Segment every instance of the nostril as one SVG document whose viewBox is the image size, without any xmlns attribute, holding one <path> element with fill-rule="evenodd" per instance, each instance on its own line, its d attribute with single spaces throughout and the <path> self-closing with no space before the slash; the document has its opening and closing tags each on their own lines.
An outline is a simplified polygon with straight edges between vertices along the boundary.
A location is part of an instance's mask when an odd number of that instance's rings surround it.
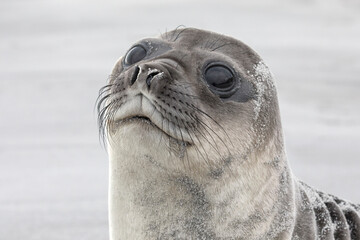
<svg viewBox="0 0 360 240">
<path fill-rule="evenodd" d="M 132 86 L 137 79 L 138 77 L 139 71 L 140 73 L 140 68 L 137 66 L 135 66 L 135 69 L 131 79 L 130 86 Z"/>
<path fill-rule="evenodd" d="M 155 72 L 150 72 L 152 73 L 148 74 L 147 80 L 146 78 L 146 83 L 149 88 L 151 84 L 151 80 L 154 79 L 152 78 L 161 72 L 157 71 L 153 71 Z"/>
</svg>

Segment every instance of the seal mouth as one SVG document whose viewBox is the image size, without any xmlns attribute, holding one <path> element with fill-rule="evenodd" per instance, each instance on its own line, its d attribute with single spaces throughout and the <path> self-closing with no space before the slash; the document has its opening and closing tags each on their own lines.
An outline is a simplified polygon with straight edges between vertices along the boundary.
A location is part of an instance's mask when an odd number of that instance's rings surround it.
<svg viewBox="0 0 360 240">
<path fill-rule="evenodd" d="M 152 121 L 148 117 L 140 115 L 136 115 L 131 117 L 129 117 L 118 121 L 120 122 L 124 122 L 139 121 L 150 123 L 152 123 Z"/>
<path fill-rule="evenodd" d="M 128 117 L 123 119 L 119 119 L 115 121 L 116 125 L 118 126 L 122 124 L 133 123 L 141 123 L 148 124 L 157 129 L 167 136 L 168 137 L 177 141 L 183 142 L 185 145 L 186 146 L 191 146 L 194 144 L 190 142 L 185 140 L 183 136 L 182 135 L 182 139 L 180 139 L 176 136 L 174 136 L 169 133 L 155 124 L 150 118 L 142 115 L 136 115 L 134 116 Z"/>
<path fill-rule="evenodd" d="M 163 133 L 167 136 L 178 141 L 183 142 L 186 146 L 191 146 L 193 141 L 188 130 L 183 126 L 178 125 L 178 124 L 170 119 L 166 118 L 163 113 L 159 111 L 151 100 L 145 96 L 141 94 L 139 94 L 130 99 L 128 99 L 117 109 L 112 122 L 116 124 L 112 127 L 118 128 L 123 124 L 134 123 L 143 123 L 148 124 L 157 129 Z"/>
</svg>

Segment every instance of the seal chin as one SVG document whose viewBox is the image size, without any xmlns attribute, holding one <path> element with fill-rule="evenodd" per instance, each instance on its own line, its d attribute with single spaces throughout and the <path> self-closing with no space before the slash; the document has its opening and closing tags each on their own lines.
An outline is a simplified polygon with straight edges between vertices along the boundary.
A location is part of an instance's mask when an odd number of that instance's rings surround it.
<svg viewBox="0 0 360 240">
<path fill-rule="evenodd" d="M 160 131 L 167 136 L 178 141 L 183 142 L 187 146 L 193 145 L 192 139 L 187 130 L 164 117 L 162 113 L 158 111 L 152 102 L 145 96 L 140 94 L 128 100 L 117 110 L 115 115 L 113 127 L 120 128 L 126 125 L 131 124 L 137 124 L 146 126 L 150 126 Z"/>
</svg>

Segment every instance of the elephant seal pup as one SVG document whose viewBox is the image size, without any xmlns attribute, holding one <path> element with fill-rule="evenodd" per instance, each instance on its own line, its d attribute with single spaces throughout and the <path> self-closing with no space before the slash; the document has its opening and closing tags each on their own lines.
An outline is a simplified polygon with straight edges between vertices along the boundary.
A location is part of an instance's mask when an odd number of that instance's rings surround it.
<svg viewBox="0 0 360 240">
<path fill-rule="evenodd" d="M 214 33 L 196 29 L 187 28 L 166 33 L 159 38 L 144 39 L 133 45 L 127 53 L 117 62 L 110 78 L 109 84 L 101 89 L 98 102 L 100 131 L 107 143 L 110 160 L 109 210 L 111 240 L 162 239 L 307 239 L 360 239 L 359 205 L 352 204 L 315 190 L 294 178 L 286 159 L 276 91 L 271 73 L 258 55 L 246 45 L 235 39 Z"/>
</svg>

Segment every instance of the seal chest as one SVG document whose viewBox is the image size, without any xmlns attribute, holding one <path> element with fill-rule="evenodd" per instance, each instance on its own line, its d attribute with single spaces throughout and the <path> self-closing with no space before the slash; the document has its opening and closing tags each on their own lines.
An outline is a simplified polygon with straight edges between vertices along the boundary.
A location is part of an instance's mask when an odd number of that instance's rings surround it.
<svg viewBox="0 0 360 240">
<path fill-rule="evenodd" d="M 98 102 L 100 132 L 107 144 L 110 159 L 109 209 L 110 239 L 291 239 L 360 239 L 359 205 L 351 204 L 329 195 L 316 191 L 295 179 L 289 169 L 285 153 L 276 91 L 271 73 L 258 55 L 246 45 L 235 39 L 214 33 L 190 28 L 173 30 L 157 38 L 144 39 L 133 45 L 125 55 L 116 63 L 108 84 L 101 89 Z"/>
</svg>

